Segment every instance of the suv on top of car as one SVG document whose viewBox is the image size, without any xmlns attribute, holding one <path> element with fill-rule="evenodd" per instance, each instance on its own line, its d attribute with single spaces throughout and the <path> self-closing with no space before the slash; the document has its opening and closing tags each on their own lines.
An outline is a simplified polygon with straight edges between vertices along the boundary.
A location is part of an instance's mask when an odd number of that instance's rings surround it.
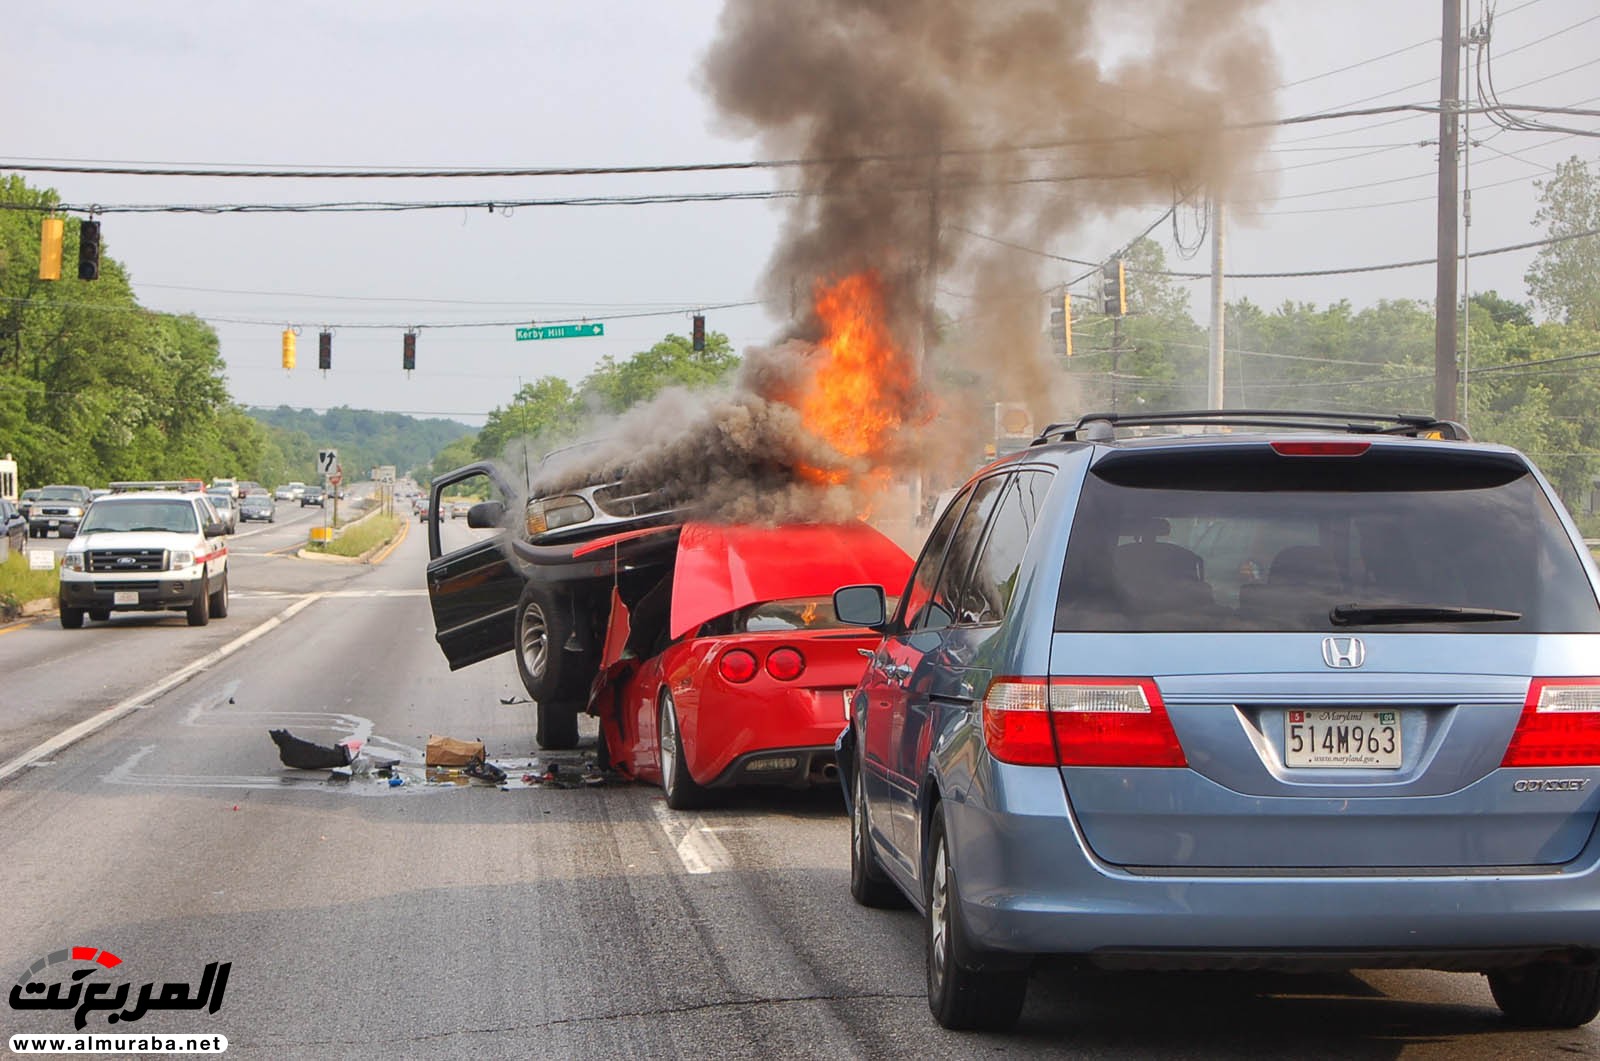
<svg viewBox="0 0 1600 1061">
<path fill-rule="evenodd" d="M 111 494 L 96 501 L 61 559 L 59 600 L 60 624 L 67 629 L 81 628 L 85 619 L 106 620 L 113 611 L 184 610 L 190 625 L 200 626 L 229 613 L 226 528 L 207 496 L 195 492 L 150 491 Z"/>
<path fill-rule="evenodd" d="M 63 538 L 73 537 L 92 499 L 89 487 L 74 485 L 52 485 L 42 488 L 32 502 L 28 514 L 30 537 L 44 537 L 54 530 Z"/>
<path fill-rule="evenodd" d="M 543 749 L 572 748 L 577 742 L 577 718 L 595 674 L 610 612 L 610 591 L 618 578 L 630 579 L 630 566 L 641 554 L 674 544 L 664 536 L 685 516 L 661 494 L 624 486 L 619 474 L 602 474 L 568 487 L 575 477 L 559 474 L 558 466 L 591 447 L 572 447 L 549 454 L 534 476 L 534 493 L 524 501 L 492 465 L 478 462 L 436 478 L 418 519 L 430 523 L 428 581 L 438 642 L 453 670 L 514 650 L 523 685 L 536 706 L 536 739 Z M 472 505 L 466 513 L 468 528 L 498 528 L 505 533 L 479 538 L 449 554 L 443 553 L 440 525 L 448 506 L 445 490 L 468 482 L 473 495 L 499 498 Z M 592 550 L 588 546 L 601 538 L 618 542 L 616 547 Z"/>
<path fill-rule="evenodd" d="M 908 901 L 926 914 L 929 1006 L 947 1028 L 1004 1027 L 1018 1019 L 1030 969 L 1045 955 L 1113 969 L 1429 967 L 1487 973 L 1494 1000 L 1515 1023 L 1574 1028 L 1600 1012 L 1600 573 L 1557 496 L 1525 456 L 1505 446 L 1472 444 L 1457 425 L 1420 417 L 1214 412 L 1093 416 L 1047 429 L 1031 447 L 983 469 L 960 490 L 933 528 L 892 618 L 877 587 L 846 587 L 834 599 L 842 620 L 878 627 L 884 636 L 856 693 L 840 763 L 851 805 L 851 893 L 868 906 Z M 1232 433 L 1172 433 L 1214 424 Z"/>
</svg>

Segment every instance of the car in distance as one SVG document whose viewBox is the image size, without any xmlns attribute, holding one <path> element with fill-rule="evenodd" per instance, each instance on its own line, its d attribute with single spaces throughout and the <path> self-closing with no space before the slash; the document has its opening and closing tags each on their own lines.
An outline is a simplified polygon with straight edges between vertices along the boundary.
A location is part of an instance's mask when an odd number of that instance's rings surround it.
<svg viewBox="0 0 1600 1061">
<path fill-rule="evenodd" d="M 300 500 L 304 495 L 306 488 L 306 484 L 299 481 L 291 481 L 288 485 L 294 500 Z"/>
<path fill-rule="evenodd" d="M 198 492 L 140 491 L 112 494 L 95 502 L 61 559 L 58 608 L 62 628 L 80 629 L 86 618 L 103 622 L 115 611 L 185 611 L 189 625 L 204 626 L 213 618 L 225 618 L 229 609 L 226 528 L 208 499 Z"/>
<path fill-rule="evenodd" d="M 239 503 L 239 521 L 249 521 L 256 520 L 275 523 L 275 502 L 272 496 L 263 491 L 256 491 L 245 496 Z"/>
<path fill-rule="evenodd" d="M 296 500 L 293 489 L 287 485 L 279 485 L 273 492 L 274 500 L 281 501 Z"/>
<path fill-rule="evenodd" d="M 61 537 L 70 539 L 75 533 L 91 500 L 91 490 L 85 486 L 71 485 L 51 485 L 40 489 L 29 508 L 29 531 L 31 537 L 45 537 L 53 531 Z"/>
<path fill-rule="evenodd" d="M 26 548 L 26 542 L 28 535 L 28 525 L 26 519 L 12 502 L 0 497 L 0 536 L 8 540 L 11 551 L 21 551 Z"/>
<path fill-rule="evenodd" d="M 610 766 L 625 776 L 660 784 L 670 807 L 683 810 L 705 803 L 715 790 L 748 785 L 802 786 L 835 781 L 834 744 L 877 634 L 838 622 L 830 602 L 834 588 L 853 581 L 904 582 L 912 562 L 900 547 L 867 524 L 789 525 L 769 528 L 688 523 L 675 535 L 663 533 L 654 579 L 635 580 L 629 600 L 614 596 L 605 651 L 589 708 L 599 716 Z M 546 638 L 542 651 L 561 651 Z M 633 571 L 647 570 L 639 557 Z"/>
<path fill-rule="evenodd" d="M 22 490 L 17 505 L 19 511 L 26 520 L 28 518 L 32 504 L 42 491 L 38 488 Z"/>
<path fill-rule="evenodd" d="M 239 520 L 239 502 L 234 496 L 226 492 L 213 490 L 205 493 L 230 535 L 236 531 Z"/>
<path fill-rule="evenodd" d="M 313 504 L 319 507 L 325 507 L 325 496 L 323 488 L 318 485 L 310 485 L 304 487 L 299 498 L 299 502 L 302 508 Z"/>
<path fill-rule="evenodd" d="M 850 586 L 834 596 L 840 619 L 882 630 L 840 747 L 851 812 L 851 894 L 867 906 L 907 901 L 925 915 L 929 1008 L 947 1028 L 1006 1027 L 1018 1018 L 1031 968 L 1055 957 L 1093 968 L 1298 970 L 1381 966 L 1484 972 L 1497 1005 L 1517 1025 L 1575 1028 L 1600 1012 L 1600 574 L 1551 487 L 1522 453 L 1469 441 L 1460 426 L 1426 416 L 1217 412 L 1094 416 L 1047 428 L 1035 444 L 984 469 L 961 489 L 934 526 L 891 617 L 879 587 Z"/>
</svg>

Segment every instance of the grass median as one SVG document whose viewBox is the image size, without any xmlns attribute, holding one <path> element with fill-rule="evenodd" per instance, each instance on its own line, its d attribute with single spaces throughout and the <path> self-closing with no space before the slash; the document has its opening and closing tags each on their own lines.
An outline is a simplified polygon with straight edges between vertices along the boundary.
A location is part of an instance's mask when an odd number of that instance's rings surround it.
<svg viewBox="0 0 1600 1061">
<path fill-rule="evenodd" d="M 14 617 L 22 605 L 30 601 L 42 598 L 54 598 L 58 594 L 59 577 L 56 570 L 30 570 L 25 552 L 13 550 L 6 561 L 0 564 L 0 619 Z"/>
<path fill-rule="evenodd" d="M 333 555 L 357 557 L 371 549 L 392 540 L 400 529 L 403 521 L 400 517 L 379 514 L 347 527 L 331 542 L 326 544 L 312 543 L 312 549 Z"/>
</svg>

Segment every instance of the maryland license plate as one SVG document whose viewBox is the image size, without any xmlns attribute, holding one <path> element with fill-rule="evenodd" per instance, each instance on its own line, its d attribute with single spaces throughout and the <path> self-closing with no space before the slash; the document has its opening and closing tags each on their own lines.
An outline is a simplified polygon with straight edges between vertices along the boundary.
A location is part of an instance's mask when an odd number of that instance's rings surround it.
<svg viewBox="0 0 1600 1061">
<path fill-rule="evenodd" d="M 114 591 L 114 605 L 137 605 L 139 602 L 139 595 L 137 591 Z"/>
<path fill-rule="evenodd" d="M 1399 769 L 1402 764 L 1400 713 L 1396 710 L 1321 709 L 1317 710 L 1290 710 L 1286 713 L 1285 764 L 1290 767 L 1333 768 Z"/>
</svg>

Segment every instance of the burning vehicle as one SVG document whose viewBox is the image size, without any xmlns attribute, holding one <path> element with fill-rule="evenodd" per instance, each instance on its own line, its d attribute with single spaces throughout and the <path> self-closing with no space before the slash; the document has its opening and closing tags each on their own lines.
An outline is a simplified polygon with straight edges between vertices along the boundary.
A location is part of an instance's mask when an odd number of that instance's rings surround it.
<svg viewBox="0 0 1600 1061">
<path fill-rule="evenodd" d="M 637 538 L 671 544 L 660 546 L 663 562 L 653 584 L 631 603 L 615 592 L 606 639 L 590 705 L 600 719 L 602 737 L 612 768 L 628 777 L 660 784 L 672 809 L 689 809 L 705 801 L 711 789 L 740 785 L 803 785 L 837 779 L 833 743 L 849 716 L 850 698 L 879 639 L 876 633 L 838 621 L 830 594 L 862 572 L 874 572 L 884 585 L 903 585 L 912 560 L 897 544 L 864 523 L 762 527 L 692 523 Z"/>
</svg>

